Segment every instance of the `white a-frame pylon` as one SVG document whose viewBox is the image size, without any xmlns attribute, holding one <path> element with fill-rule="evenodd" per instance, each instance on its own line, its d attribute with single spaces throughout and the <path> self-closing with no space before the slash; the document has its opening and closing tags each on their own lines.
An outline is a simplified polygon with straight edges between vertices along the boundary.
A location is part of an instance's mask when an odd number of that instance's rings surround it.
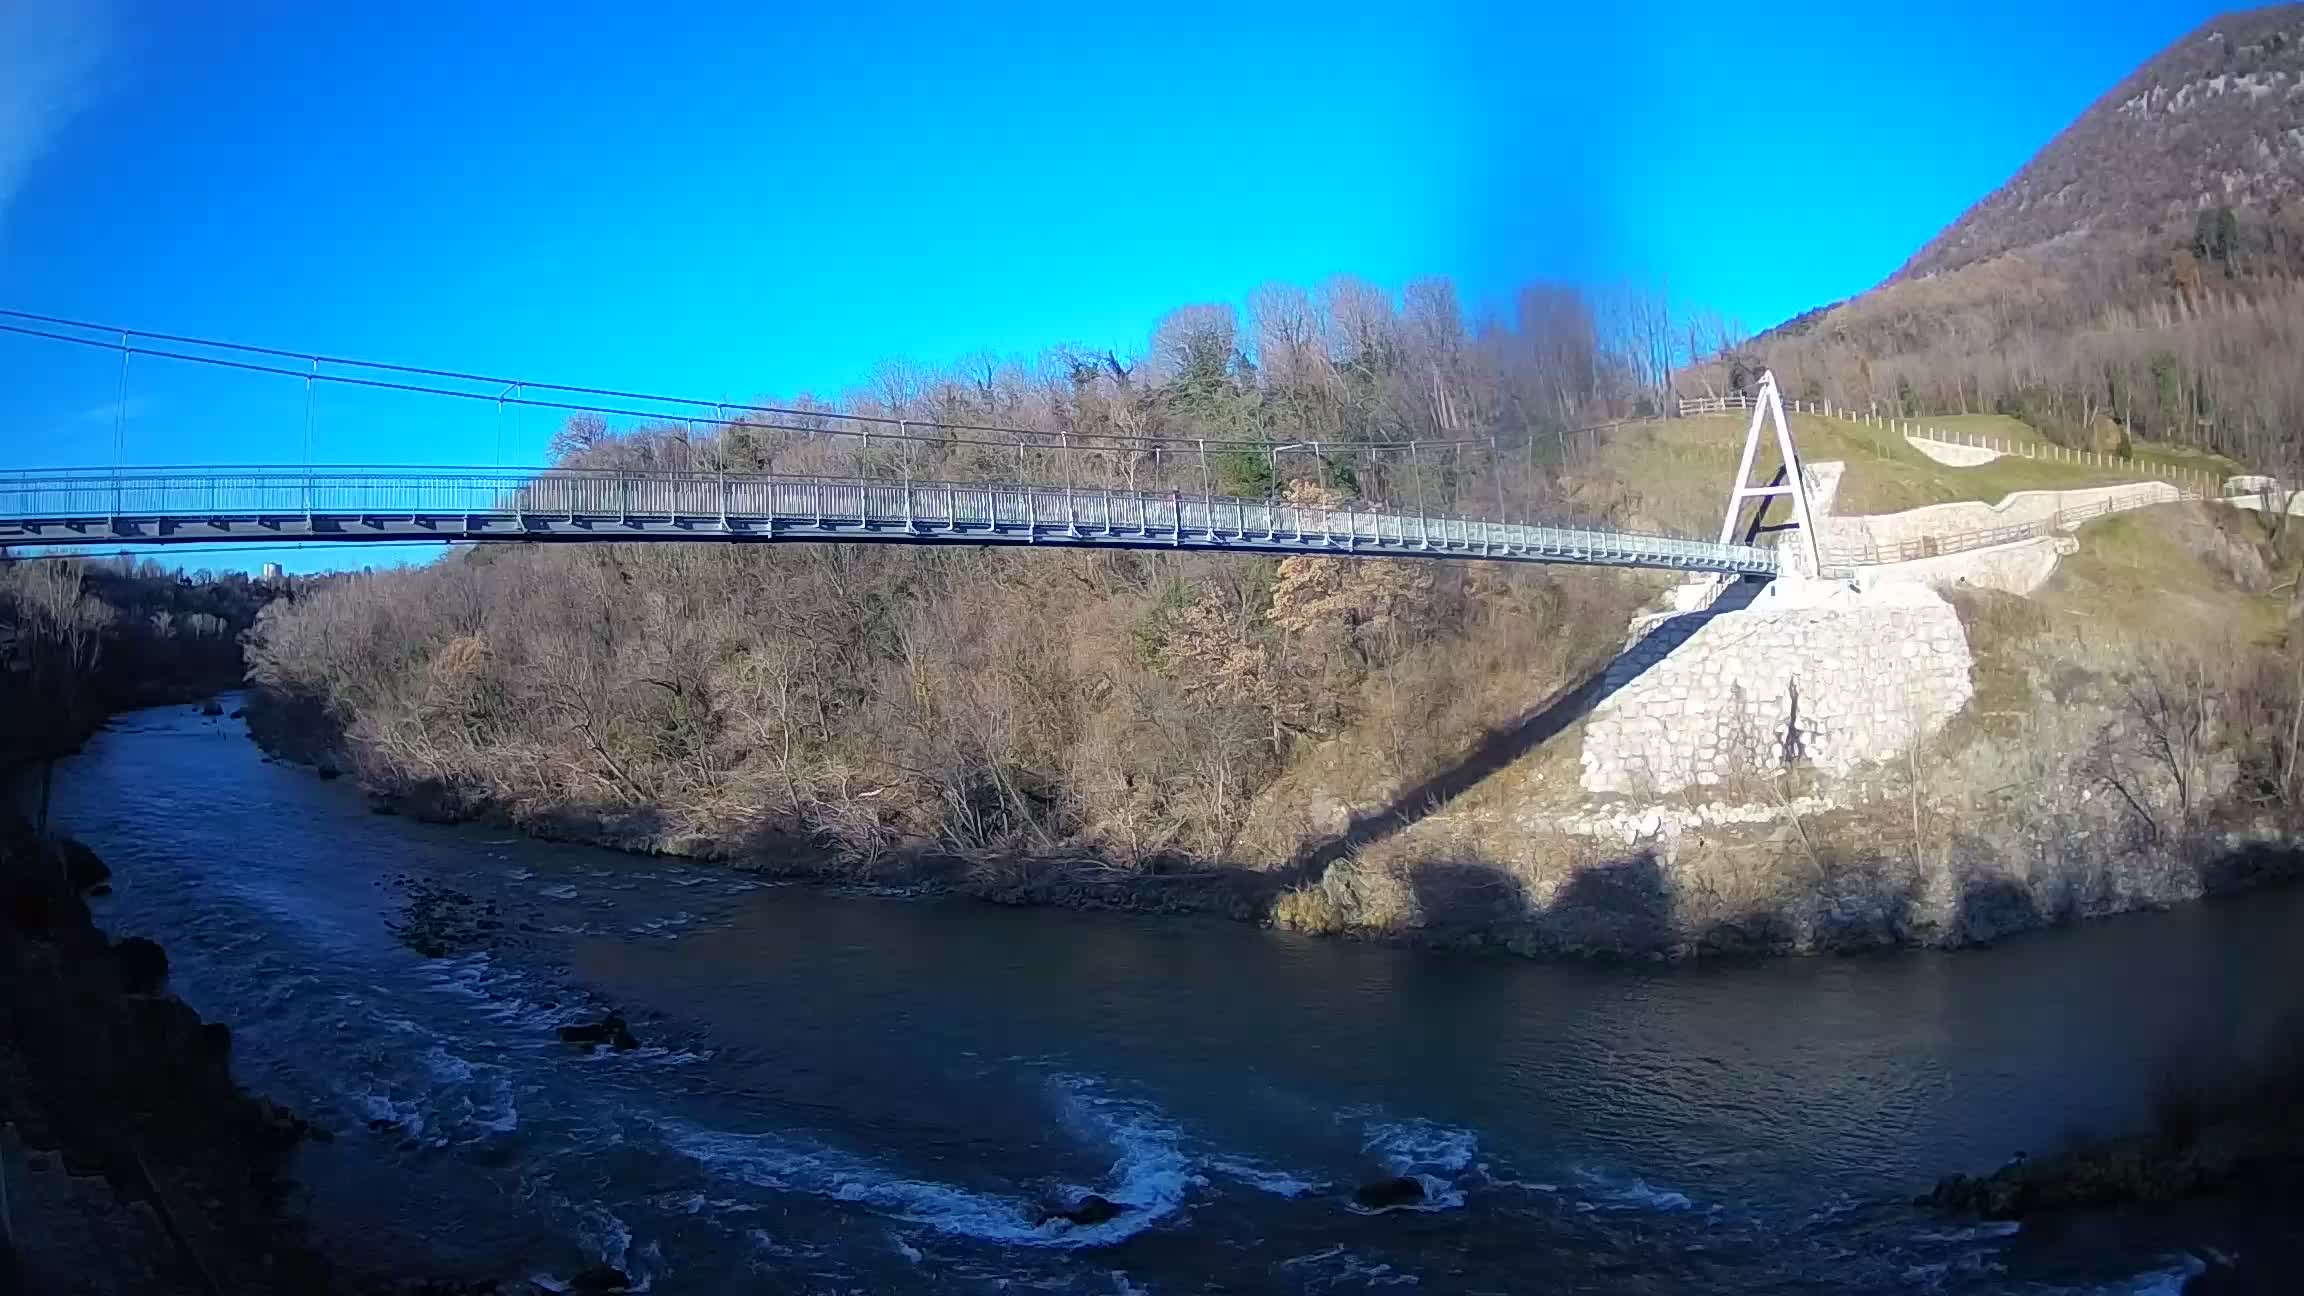
<svg viewBox="0 0 2304 1296">
<path fill-rule="evenodd" d="M 1808 499 L 1803 465 L 1786 419 L 1776 381 L 1771 371 L 1762 374 L 1745 443 L 1719 537 L 1722 544 L 1735 543 L 1746 501 L 1790 494 L 1807 576 L 1816 576 L 1822 573 L 1819 539 Z M 1784 469 L 1785 482 L 1773 485 L 1753 485 L 1750 480 L 1765 421 L 1772 424 Z M 1766 505 L 1763 501 L 1760 515 L 1765 516 Z"/>
</svg>

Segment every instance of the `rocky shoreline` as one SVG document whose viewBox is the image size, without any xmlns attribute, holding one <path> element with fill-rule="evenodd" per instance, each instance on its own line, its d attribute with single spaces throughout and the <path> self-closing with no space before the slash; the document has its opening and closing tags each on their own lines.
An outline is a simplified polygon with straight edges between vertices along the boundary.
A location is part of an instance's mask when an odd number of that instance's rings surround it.
<svg viewBox="0 0 2304 1296">
<path fill-rule="evenodd" d="M 2062 1230 L 2088 1220 L 2088 1227 L 2117 1227 L 2125 1209 L 2211 1207 L 2220 1225 L 2235 1207 L 2287 1223 L 2251 1247 L 2209 1248 L 2181 1289 L 2189 1295 L 2294 1291 L 2293 1257 L 2304 1243 L 2304 1056 L 2276 1065 L 2254 1082 L 2216 1097 L 2191 1096 L 2164 1101 L 2156 1127 L 2148 1133 L 2081 1142 L 2036 1160 L 2022 1155 L 1987 1175 L 1948 1174 L 1915 1203 L 1961 1218 L 2024 1222 L 2028 1229 Z"/>
<path fill-rule="evenodd" d="M 8 1207 L 0 1238 L 0 1290 L 122 1296 L 173 1293 L 302 1296 L 474 1296 L 499 1290 L 493 1281 L 348 1274 L 319 1252 L 284 1208 L 291 1152 L 302 1140 L 329 1138 L 286 1109 L 237 1087 L 230 1074 L 231 1033 L 168 993 L 165 951 L 141 937 L 112 940 L 97 928 L 82 895 L 109 884 L 101 860 L 69 838 L 37 839 L 24 821 L 0 811 L 0 1174 Z"/>
</svg>

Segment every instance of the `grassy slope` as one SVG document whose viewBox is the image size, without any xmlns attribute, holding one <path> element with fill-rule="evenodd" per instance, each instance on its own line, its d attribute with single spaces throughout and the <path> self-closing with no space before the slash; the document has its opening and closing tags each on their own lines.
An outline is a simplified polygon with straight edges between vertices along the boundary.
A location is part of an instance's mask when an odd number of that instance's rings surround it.
<svg viewBox="0 0 2304 1296">
<path fill-rule="evenodd" d="M 2035 600 L 2054 618 L 2111 619 L 2126 633 L 2173 639 L 2196 639 L 2207 628 L 2221 629 L 2243 642 L 2260 643 L 2273 639 L 2281 630 L 2295 574 L 2292 561 L 2251 583 L 2270 587 L 2257 593 L 2244 586 L 2218 554 L 2235 549 L 2259 550 L 2269 537 L 2265 518 L 2255 513 L 2221 507 L 2170 505 L 2107 516 L 2079 529 L 2080 551 L 2065 560 Z"/>
<path fill-rule="evenodd" d="M 1975 657 L 1976 700 L 1945 736 L 1954 747 L 1976 735 L 2021 740 L 2034 700 L 2034 682 L 2044 664 L 2071 657 L 2087 645 L 2139 639 L 2197 644 L 2217 636 L 2236 644 L 2276 644 L 2282 631 L 2297 568 L 2295 558 L 2265 570 L 2224 557 L 2237 551 L 2270 552 L 2265 519 L 2256 514 L 2193 504 L 2173 504 L 2116 514 L 2090 522 L 2078 530 L 2079 551 L 2063 560 L 2046 586 L 2030 597 L 1983 593 L 1955 596 Z"/>
<path fill-rule="evenodd" d="M 1837 460 L 1847 464 L 1837 507 L 1841 514 L 1885 513 L 1951 501 L 1997 501 L 2013 491 L 2083 488 L 2146 479 L 2143 467 L 2096 468 L 2073 463 L 2007 458 L 1969 469 L 1938 464 L 1907 444 L 1900 433 L 1838 418 L 1801 414 L 1791 420 L 1800 451 L 1811 462 Z M 1742 416 L 1720 415 L 1631 425 L 1609 432 L 1590 474 L 1590 488 L 1630 495 L 1644 524 L 1687 529 L 1691 519 L 1718 517 L 1746 427 Z M 1946 431 L 1962 430 L 2014 442 L 2040 443 L 2041 437 L 2026 425 L 2004 416 L 1960 416 L 1921 421 Z M 2135 457 L 2142 462 L 2232 472 L 2229 463 L 2191 451 L 2140 443 Z M 1764 480 L 1781 465 L 1773 445 L 1765 441 L 1755 474 Z M 1771 501 L 1769 522 L 1783 521 L 1789 514 L 1789 501 Z"/>
</svg>

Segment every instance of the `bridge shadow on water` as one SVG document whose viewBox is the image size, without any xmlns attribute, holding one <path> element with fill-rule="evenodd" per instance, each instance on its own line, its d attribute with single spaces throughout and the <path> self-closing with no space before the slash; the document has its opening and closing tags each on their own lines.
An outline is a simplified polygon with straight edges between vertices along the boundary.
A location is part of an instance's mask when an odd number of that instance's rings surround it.
<svg viewBox="0 0 2304 1296">
<path fill-rule="evenodd" d="M 1748 607 L 1769 582 L 1748 577 L 1730 584 L 1708 607 L 1664 619 L 1628 651 L 1612 658 L 1598 672 L 1515 718 L 1486 732 L 1476 744 L 1442 769 L 1396 795 L 1383 807 L 1355 814 L 1343 832 L 1305 847 L 1290 863 L 1287 872 L 1293 880 L 1309 880 L 1346 855 L 1394 835 L 1444 808 L 1469 790 L 1531 752 L 1589 714 L 1606 699 L 1640 677 L 1717 616 Z"/>
</svg>

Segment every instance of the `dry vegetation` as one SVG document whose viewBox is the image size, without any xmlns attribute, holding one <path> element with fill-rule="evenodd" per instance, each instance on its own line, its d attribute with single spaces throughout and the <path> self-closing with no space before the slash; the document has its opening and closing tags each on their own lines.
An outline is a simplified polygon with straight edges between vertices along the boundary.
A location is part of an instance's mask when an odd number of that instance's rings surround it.
<svg viewBox="0 0 2304 1296">
<path fill-rule="evenodd" d="M 2149 62 L 2099 100 L 2013 178 L 1928 244 L 1898 275 L 1869 293 L 1810 312 L 1745 344 L 1731 329 L 1698 346 L 1683 389 L 1743 387 L 1771 367 L 1792 394 L 1907 416 L 1994 415 L 2015 416 L 2065 445 L 2123 453 L 2134 438 L 2209 451 L 2293 480 L 2304 465 L 2294 429 L 2304 420 L 2304 370 L 2294 362 L 2304 338 L 2304 165 L 2292 139 L 2304 123 L 2304 6 L 2289 5 L 2218 17 Z"/>
<path fill-rule="evenodd" d="M 276 693 L 326 708 L 367 780 L 459 813 L 486 812 L 649 847 L 740 853 L 804 837 L 864 863 L 895 853 L 1060 854 L 1127 871 L 1200 863 L 1281 865 L 1359 808 L 1413 784 L 1603 659 L 1648 587 L 1637 577 L 1467 564 L 818 546 L 543 546 L 469 549 L 423 569 L 350 577 L 271 610 L 250 641 L 253 676 Z M 560 463 L 938 479 L 1067 478 L 1124 486 L 1491 511 L 1500 496 L 1532 508 L 1622 517 L 1621 495 L 1552 491 L 1570 422 L 1652 406 L 1669 375 L 1669 320 L 1654 303 L 1627 298 L 1604 310 L 1564 290 L 1531 290 L 1514 324 L 1468 329 L 1445 283 L 1416 284 L 1400 302 L 1345 280 L 1315 294 L 1279 287 L 1255 295 L 1245 336 L 1229 307 L 1187 307 L 1161 323 L 1141 360 L 1059 350 L 1035 365 L 971 364 L 947 374 L 891 365 L 842 405 L 853 412 L 1041 433 L 1037 440 L 842 438 L 788 417 L 700 431 L 572 421 L 556 445 Z"/>
<path fill-rule="evenodd" d="M 1637 595 L 1612 578 L 1460 564 L 820 546 L 764 548 L 669 546 L 483 548 L 424 569 L 353 577 L 268 612 L 251 642 L 255 678 L 283 694 L 326 699 L 370 780 L 541 821 L 588 818 L 678 849 L 714 849 L 802 834 L 866 859 L 909 843 L 962 852 L 1080 849 L 1127 868 L 1176 859 L 1281 863 L 1298 847 L 1306 805 L 1363 803 L 1428 774 L 1469 739 L 1592 665 L 1606 647 L 1581 633 L 1527 633 L 1533 627 L 1619 627 Z M 1287 796 L 1267 795 L 1285 773 L 1293 776 Z"/>
<path fill-rule="evenodd" d="M 10 559 L 0 552 L 0 765 L 74 746 L 83 732 L 110 710 L 200 695 L 238 682 L 242 668 L 238 636 L 253 624 L 259 607 L 278 592 L 239 574 L 188 574 L 145 560 Z"/>
<path fill-rule="evenodd" d="M 426 568 L 346 578 L 269 609 L 248 643 L 255 679 L 331 719 L 365 781 L 452 815 L 485 814 L 620 844 L 864 871 L 958 858 L 990 894 L 1048 896 L 1051 876 L 1148 881 L 1256 869 L 1275 922 L 1307 929 L 1608 952 L 1771 949 L 1955 939 L 2199 893 L 2210 881 L 2218 831 L 2282 807 L 2291 779 L 2263 780 L 2272 717 L 2296 722 L 2298 692 L 2267 603 L 2277 537 L 2186 529 L 2173 556 L 2113 522 L 2090 530 L 2104 551 L 2022 615 L 1969 608 L 1985 652 L 1982 716 L 1876 776 L 1853 808 L 1626 849 L 1560 833 L 1545 817 L 1575 799 L 1573 715 L 1538 725 L 1611 654 L 1659 578 L 1481 564 L 852 546 L 514 546 L 467 549 Z M 1571 295 L 1532 293 L 1515 327 L 1467 331 L 1436 286 L 1397 306 L 1375 293 L 1261 293 L 1244 343 L 1228 310 L 1194 307 L 1165 321 L 1142 362 L 1058 353 L 1048 363 L 939 375 L 893 368 L 845 405 L 865 413 L 1061 433 L 1073 447 L 1063 466 L 1121 485 L 1482 509 L 1493 499 L 1636 526 L 1712 516 L 1740 427 L 1732 420 L 1636 423 L 1578 436 L 1569 426 L 1653 406 L 1670 371 L 1672 321 L 1659 309 L 1604 318 Z M 968 479 L 1057 472 L 1043 448 L 834 438 L 809 425 L 611 429 L 578 419 L 559 442 L 562 464 Z M 1806 453 L 1850 462 L 1843 509 L 1884 509 L 2095 480 L 2085 471 L 2025 461 L 1946 471 L 1875 428 L 1803 417 Z M 1989 618 L 2112 616 L 2144 583 L 2214 594 L 2210 619 L 2078 648 L 1994 630 Z M 1793 807 L 1808 788 L 1800 774 L 1745 779 L 1727 798 Z M 1371 448 L 1401 437 L 1468 440 L 1488 452 L 1421 457 Z M 2186 651 L 2202 625 L 2247 626 L 2245 652 Z M 1566 740 L 1515 746 L 1513 736 L 1564 725 Z M 1179 454 L 1200 435 L 1245 445 Z M 2246 684 L 2246 707 L 2209 700 Z M 1269 449 L 1318 440 L 1318 457 Z"/>
</svg>

